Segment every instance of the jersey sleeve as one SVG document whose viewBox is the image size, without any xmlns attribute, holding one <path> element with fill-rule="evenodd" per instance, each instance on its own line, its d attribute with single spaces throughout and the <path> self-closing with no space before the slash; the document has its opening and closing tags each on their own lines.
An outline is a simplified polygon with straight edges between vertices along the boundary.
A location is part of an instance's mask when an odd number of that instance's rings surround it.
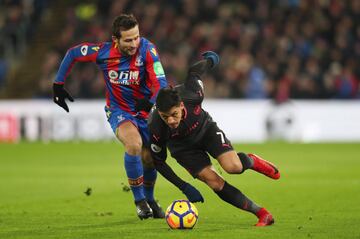
<svg viewBox="0 0 360 239">
<path fill-rule="evenodd" d="M 147 80 L 147 84 L 150 89 L 152 89 L 152 92 L 150 100 L 151 103 L 155 103 L 155 100 L 158 93 L 160 89 L 165 87 L 167 86 L 167 82 L 166 78 L 165 73 L 162 66 L 159 55 L 155 47 L 152 43 L 149 43 L 149 44 L 146 50 L 146 66 Z"/>
<path fill-rule="evenodd" d="M 199 91 L 203 96 L 204 86 L 203 88 L 203 83 L 201 79 L 201 76 L 210 68 L 210 64 L 211 64 L 209 60 L 202 60 L 195 63 L 191 66 L 190 66 L 187 77 L 184 83 L 185 89 L 194 92 L 198 93 Z"/>
<path fill-rule="evenodd" d="M 151 146 L 151 154 L 155 162 L 156 161 L 162 161 L 162 162 L 166 161 L 167 155 L 167 150 L 166 145 L 164 142 L 158 141 L 156 139 L 161 136 L 151 133 L 150 148 Z"/>
<path fill-rule="evenodd" d="M 151 154 L 155 162 L 156 161 L 160 161 L 164 162 L 167 158 L 167 154 L 166 141 L 164 133 L 162 133 L 162 126 L 163 126 L 159 115 L 158 114 L 156 109 L 153 109 L 150 114 L 148 120 L 148 127 L 150 135 L 150 148 Z"/>
<path fill-rule="evenodd" d="M 66 54 L 62 61 L 56 76 L 54 83 L 59 84 L 64 84 L 66 78 L 69 74 L 70 73 L 73 66 L 76 62 L 96 62 L 96 60 L 100 46 L 100 44 L 88 43 L 83 43 L 69 49 Z"/>
</svg>

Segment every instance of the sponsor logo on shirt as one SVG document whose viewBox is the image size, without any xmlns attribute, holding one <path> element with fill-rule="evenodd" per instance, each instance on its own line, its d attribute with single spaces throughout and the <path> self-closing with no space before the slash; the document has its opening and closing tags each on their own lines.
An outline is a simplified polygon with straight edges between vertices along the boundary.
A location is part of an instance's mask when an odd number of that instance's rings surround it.
<svg viewBox="0 0 360 239">
<path fill-rule="evenodd" d="M 114 80 L 118 78 L 118 72 L 113 70 L 110 70 L 108 73 L 109 78 L 112 80 Z"/>
<path fill-rule="evenodd" d="M 139 75 L 139 71 L 122 71 L 118 72 L 114 70 L 110 70 L 108 73 L 109 78 L 110 82 L 114 84 L 127 85 L 138 85 L 140 84 Z"/>
<path fill-rule="evenodd" d="M 98 51 L 100 47 L 96 46 L 97 47 L 92 47 L 91 49 L 97 52 Z"/>
</svg>

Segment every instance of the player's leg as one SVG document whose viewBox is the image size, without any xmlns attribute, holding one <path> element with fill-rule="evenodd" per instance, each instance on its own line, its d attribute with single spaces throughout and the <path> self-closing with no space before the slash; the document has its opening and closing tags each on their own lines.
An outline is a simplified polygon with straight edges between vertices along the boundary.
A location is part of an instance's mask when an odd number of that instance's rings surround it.
<svg viewBox="0 0 360 239">
<path fill-rule="evenodd" d="M 236 153 L 233 149 L 230 141 L 223 132 L 215 123 L 209 127 L 205 135 L 204 146 L 205 150 L 213 157 L 217 159 L 223 169 L 227 172 L 232 174 L 237 173 L 241 173 L 248 169 L 252 169 L 267 176 L 271 178 L 276 179 L 280 178 L 280 173 L 276 166 L 269 162 L 264 160 L 258 156 L 254 154 Z"/>
<path fill-rule="evenodd" d="M 227 173 L 234 174 L 239 174 L 243 172 L 245 168 L 245 167 L 242 162 L 239 158 L 237 154 L 234 150 L 229 150 L 231 151 L 227 151 L 221 154 L 217 157 L 216 158 L 220 165 Z"/>
<path fill-rule="evenodd" d="M 134 196 L 136 207 L 137 205 L 137 212 L 140 219 L 145 219 L 153 216 L 152 211 L 146 201 L 144 193 L 143 180 L 143 166 L 141 160 L 142 140 L 137 128 L 132 122 L 126 121 L 118 126 L 117 131 L 117 135 L 118 139 L 122 142 L 125 148 L 125 158 L 124 156 L 125 169 L 127 174 L 130 187 Z"/>
<path fill-rule="evenodd" d="M 216 123 L 214 123 L 210 126 L 209 126 L 205 134 L 203 142 L 204 149 L 213 157 L 217 159 L 222 168 L 228 173 L 233 174 L 240 174 L 249 167 L 249 162 L 241 160 L 236 152 L 234 151 L 230 141 L 226 136 L 224 132 L 218 127 Z"/>
<path fill-rule="evenodd" d="M 231 174 L 241 173 L 248 169 L 251 169 L 267 176 L 274 179 L 280 179 L 280 173 L 275 165 L 265 160 L 254 154 L 237 153 L 234 151 L 228 151 L 221 154 L 216 158 L 223 169 L 227 172 Z"/>
<path fill-rule="evenodd" d="M 146 120 L 137 119 L 137 123 L 138 127 L 142 140 L 143 144 L 141 156 L 142 161 L 143 165 L 144 185 L 144 193 L 147 201 L 149 205 L 153 212 L 153 218 L 164 218 L 165 214 L 159 203 L 155 200 L 154 195 L 154 190 L 155 184 L 157 177 L 157 172 L 154 166 L 153 161 L 149 147 L 149 133 Z"/>
<path fill-rule="evenodd" d="M 273 179 L 279 179 L 280 177 L 280 173 L 277 167 L 272 163 L 261 158 L 260 156 L 253 154 L 238 153 L 239 157 L 245 159 L 250 160 L 248 161 L 252 160 L 252 167 L 249 168 L 264 175 Z"/>
<path fill-rule="evenodd" d="M 153 162 L 150 151 L 147 147 L 143 147 L 142 152 L 143 171 L 144 175 L 144 193 L 147 201 L 149 205 L 153 212 L 153 217 L 156 218 L 164 218 L 165 214 L 159 203 L 155 200 L 154 195 L 154 188 L 157 176 L 157 172 L 153 164 Z"/>
<path fill-rule="evenodd" d="M 212 166 L 207 166 L 198 173 L 197 178 L 207 184 L 221 199 L 230 204 L 236 207 L 254 214 L 259 218 L 258 222 L 255 226 L 265 226 L 273 224 L 274 220 L 271 214 L 264 208 L 259 206 L 247 197 L 239 190 L 225 181 L 215 170 Z"/>
<path fill-rule="evenodd" d="M 143 147 L 142 150 L 141 157 L 143 165 L 144 181 L 144 192 L 145 196 L 148 201 L 154 201 L 154 187 L 157 177 L 157 172 L 154 167 L 152 160 L 150 151 L 145 147 Z"/>
<path fill-rule="evenodd" d="M 225 171 L 232 174 L 237 173 L 241 173 L 248 169 L 251 169 L 273 179 L 280 179 L 280 173 L 276 166 L 269 162 L 254 154 L 237 153 L 234 151 L 228 151 L 218 156 L 217 159 L 220 164 Z"/>
<path fill-rule="evenodd" d="M 129 114 L 119 109 L 115 110 L 105 107 L 106 116 L 111 127 L 117 138 L 121 141 L 125 148 L 125 154 L 124 159 L 125 169 L 128 179 L 135 201 L 138 216 L 142 219 L 152 216 L 152 211 L 145 199 L 144 191 L 143 186 L 143 169 L 141 159 L 142 140 L 140 135 L 136 126 L 137 124 L 133 117 Z"/>
</svg>

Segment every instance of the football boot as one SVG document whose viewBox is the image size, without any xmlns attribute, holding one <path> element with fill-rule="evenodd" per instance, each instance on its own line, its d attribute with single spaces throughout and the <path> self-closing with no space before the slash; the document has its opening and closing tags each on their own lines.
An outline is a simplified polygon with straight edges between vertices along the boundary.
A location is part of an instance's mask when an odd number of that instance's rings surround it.
<svg viewBox="0 0 360 239">
<path fill-rule="evenodd" d="M 254 154 L 248 154 L 249 157 L 253 159 L 253 165 L 252 169 L 264 175 L 273 179 L 279 179 L 280 177 L 280 173 L 276 166 L 273 164 L 269 162 Z"/>
<path fill-rule="evenodd" d="M 165 214 L 159 203 L 155 201 L 148 201 L 147 200 L 148 204 L 152 210 L 153 214 L 153 218 L 165 218 Z"/>
<path fill-rule="evenodd" d="M 141 220 L 146 219 L 150 217 L 153 217 L 153 213 L 152 210 L 149 205 L 146 201 L 147 200 L 143 199 L 142 200 L 135 202 L 137 214 L 138 216 Z"/>
<path fill-rule="evenodd" d="M 256 214 L 259 220 L 258 220 L 257 224 L 254 225 L 260 227 L 272 225 L 274 223 L 274 219 L 272 215 L 264 208 L 261 208 Z"/>
</svg>

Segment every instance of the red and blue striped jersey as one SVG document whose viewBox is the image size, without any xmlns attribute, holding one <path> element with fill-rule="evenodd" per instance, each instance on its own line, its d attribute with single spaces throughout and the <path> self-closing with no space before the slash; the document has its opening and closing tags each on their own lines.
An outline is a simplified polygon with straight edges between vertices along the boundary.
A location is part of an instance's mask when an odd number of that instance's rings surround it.
<svg viewBox="0 0 360 239">
<path fill-rule="evenodd" d="M 91 43 L 83 43 L 69 49 L 66 54 L 60 66 L 54 82 L 57 84 L 64 84 L 66 78 L 70 72 L 73 66 L 77 62 L 94 62 L 99 66 L 103 73 L 103 77 L 106 85 L 106 106 L 112 108 L 118 108 L 136 116 L 135 105 L 135 99 L 147 98 L 154 104 L 158 91 L 162 88 L 167 86 L 167 83 L 164 71 L 162 67 L 158 53 L 154 45 L 149 41 L 142 37 L 137 52 L 132 56 L 123 55 L 118 49 L 114 42 L 104 42 L 99 44 Z M 148 114 L 142 110 L 138 116 L 143 118 L 147 118 Z"/>
</svg>

